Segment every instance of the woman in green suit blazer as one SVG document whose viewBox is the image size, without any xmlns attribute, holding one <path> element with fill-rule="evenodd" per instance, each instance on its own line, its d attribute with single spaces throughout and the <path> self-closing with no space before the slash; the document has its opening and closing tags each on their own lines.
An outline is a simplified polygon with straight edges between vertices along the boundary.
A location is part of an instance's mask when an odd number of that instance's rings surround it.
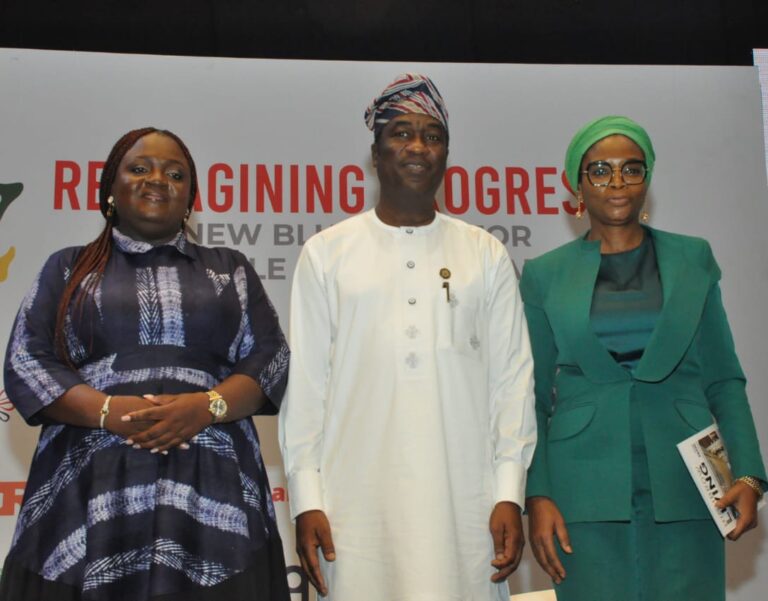
<svg viewBox="0 0 768 601">
<path fill-rule="evenodd" d="M 587 235 L 526 263 L 521 281 L 535 362 L 538 445 L 528 477 L 527 496 L 531 542 L 536 559 L 554 580 L 559 601 L 724 600 L 724 543 L 677 451 L 676 444 L 716 420 L 728 448 L 733 474 L 740 478 L 720 502 L 734 505 L 741 515 L 731 539 L 756 525 L 756 505 L 765 485 L 766 476 L 745 391 L 745 379 L 736 356 L 719 289 L 720 272 L 707 242 L 701 239 L 663 232 L 640 224 L 655 156 L 649 137 L 639 125 L 625 117 L 604 117 L 586 125 L 573 138 L 566 157 L 566 174 L 579 199 L 579 217 L 586 207 L 591 227 Z"/>
</svg>

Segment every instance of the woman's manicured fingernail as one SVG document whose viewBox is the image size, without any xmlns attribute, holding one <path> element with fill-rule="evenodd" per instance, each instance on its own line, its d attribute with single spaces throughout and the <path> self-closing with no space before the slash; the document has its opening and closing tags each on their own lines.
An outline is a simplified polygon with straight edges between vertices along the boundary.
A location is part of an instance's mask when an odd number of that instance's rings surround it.
<svg viewBox="0 0 768 601">
<path fill-rule="evenodd" d="M 179 446 L 180 449 L 184 450 L 188 450 L 190 447 L 190 445 L 186 443 L 181 443 Z"/>
<path fill-rule="evenodd" d="M 141 450 L 141 445 L 137 443 L 135 444 L 133 444 L 133 449 L 139 450 L 140 448 Z"/>
<path fill-rule="evenodd" d="M 131 420 L 131 416 L 129 415 L 125 415 L 121 416 L 121 421 L 124 422 L 130 422 Z"/>
<path fill-rule="evenodd" d="M 159 449 L 157 448 L 153 448 L 149 451 L 153 454 L 158 453 L 159 451 Z"/>
<path fill-rule="evenodd" d="M 168 450 L 163 450 L 162 453 L 164 455 L 168 455 Z"/>
<path fill-rule="evenodd" d="M 125 440 L 124 444 L 128 445 L 132 445 L 134 444 L 133 440 L 129 438 Z"/>
</svg>

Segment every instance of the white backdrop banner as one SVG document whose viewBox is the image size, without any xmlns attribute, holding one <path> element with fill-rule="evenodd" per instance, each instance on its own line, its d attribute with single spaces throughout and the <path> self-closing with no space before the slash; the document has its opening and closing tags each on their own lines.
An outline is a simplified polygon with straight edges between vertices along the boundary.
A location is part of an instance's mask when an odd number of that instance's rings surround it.
<svg viewBox="0 0 768 601">
<path fill-rule="evenodd" d="M 312 233 L 374 205 L 377 186 L 369 155 L 372 136 L 363 123 L 364 108 L 399 72 L 418 71 L 432 76 L 448 105 L 451 135 L 449 166 L 438 200 L 441 210 L 487 229 L 504 242 L 519 272 L 524 262 L 583 233 L 586 223 L 575 220 L 572 196 L 563 181 L 563 156 L 570 137 L 584 122 L 605 114 L 627 114 L 643 124 L 651 134 L 658 156 L 649 202 L 652 226 L 708 238 L 723 270 L 723 295 L 743 365 L 763 448 L 768 450 L 768 324 L 760 305 L 768 296 L 767 189 L 761 123 L 760 93 L 756 68 L 422 64 L 251 60 L 0 50 L 0 149 L 0 339 L 6 340 L 20 300 L 49 253 L 94 239 L 102 225 L 96 197 L 101 166 L 114 140 L 130 129 L 150 125 L 172 130 L 186 141 L 198 165 L 200 196 L 190 227 L 191 238 L 204 245 L 237 247 L 253 262 L 286 326 L 291 274 L 301 246 Z M 0 560 L 8 549 L 38 432 L 24 424 L 5 395 L 0 396 Z M 764 525 L 738 543 L 728 545 L 728 597 L 734 601 L 761 599 L 768 588 L 768 550 Z M 310 599 L 309 587 L 297 569 L 274 418 L 257 418 L 288 560 L 293 601 Z M 551 588 L 548 579 L 529 556 L 509 582 L 512 593 Z"/>
</svg>

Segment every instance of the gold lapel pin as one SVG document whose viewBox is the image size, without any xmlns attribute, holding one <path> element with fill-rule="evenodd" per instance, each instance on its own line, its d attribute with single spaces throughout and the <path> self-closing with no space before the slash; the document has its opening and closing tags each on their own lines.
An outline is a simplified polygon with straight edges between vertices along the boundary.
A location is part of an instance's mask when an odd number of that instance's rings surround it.
<svg viewBox="0 0 768 601">
<path fill-rule="evenodd" d="M 440 269 L 439 274 L 444 280 L 447 280 L 451 277 L 451 271 L 447 268 L 444 267 Z M 449 282 L 447 281 L 442 282 L 442 286 L 446 291 L 446 299 L 450 304 L 450 297 Z"/>
</svg>

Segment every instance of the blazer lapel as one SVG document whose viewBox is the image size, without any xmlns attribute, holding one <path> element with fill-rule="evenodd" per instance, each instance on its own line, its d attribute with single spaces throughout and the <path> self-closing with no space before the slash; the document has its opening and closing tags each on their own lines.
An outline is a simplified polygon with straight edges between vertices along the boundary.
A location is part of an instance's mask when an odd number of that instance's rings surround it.
<svg viewBox="0 0 768 601">
<path fill-rule="evenodd" d="M 660 381 L 670 374 L 683 357 L 697 329 L 710 284 L 709 274 L 700 266 L 688 260 L 681 244 L 673 237 L 649 228 L 653 238 L 663 291 L 663 308 L 645 351 L 634 373 L 636 379 L 653 382 Z"/>
<path fill-rule="evenodd" d="M 590 324 L 590 312 L 595 282 L 600 263 L 599 243 L 579 241 L 578 250 L 570 255 L 570 261 L 565 267 L 562 277 L 556 278 L 548 302 L 550 315 L 559 317 L 557 326 L 552 328 L 562 333 L 562 341 L 568 345 L 568 349 L 573 360 L 590 380 L 597 383 L 605 383 L 628 379 L 629 375 L 622 367 L 618 365 L 596 336 Z"/>
</svg>

